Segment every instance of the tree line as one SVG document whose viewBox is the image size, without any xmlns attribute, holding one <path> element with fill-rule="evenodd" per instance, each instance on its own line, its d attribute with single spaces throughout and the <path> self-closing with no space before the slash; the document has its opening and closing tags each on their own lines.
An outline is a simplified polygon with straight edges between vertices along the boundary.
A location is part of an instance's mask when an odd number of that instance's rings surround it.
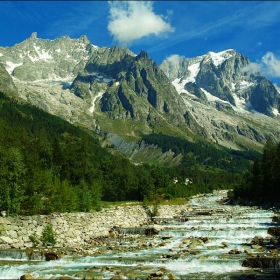
<svg viewBox="0 0 280 280">
<path fill-rule="evenodd" d="M 195 161 L 191 162 L 183 159 L 181 165 L 174 167 L 170 167 L 147 164 L 136 165 L 120 154 L 111 152 L 112 147 L 101 147 L 98 134 L 83 128 L 73 125 L 32 105 L 15 100 L 0 92 L 0 211 L 6 211 L 11 215 L 47 214 L 53 212 L 68 212 L 97 210 L 101 209 L 102 201 L 122 201 L 126 200 L 149 201 L 158 201 L 158 199 L 185 198 L 198 193 L 210 192 L 214 189 L 232 188 L 240 179 L 239 171 L 244 169 L 243 165 L 239 164 L 239 168 L 227 169 L 222 166 L 205 164 L 208 158 L 220 153 L 220 151 L 212 151 L 213 147 L 206 148 L 205 143 L 196 143 L 190 151 L 190 144 L 182 140 L 162 135 L 152 135 L 150 139 L 157 143 L 164 140 L 162 149 L 176 149 L 184 154 L 184 158 L 191 157 Z M 255 154 L 239 155 L 226 153 L 224 157 L 215 158 L 215 162 L 233 161 L 232 157 L 246 165 Z M 191 184 L 185 184 L 185 178 L 190 178 Z M 172 180 L 177 177 L 177 184 Z"/>
<path fill-rule="evenodd" d="M 183 156 L 182 165 L 189 168 L 196 165 L 203 166 L 207 168 L 214 168 L 229 172 L 238 173 L 243 172 L 250 167 L 252 162 L 260 157 L 260 153 L 253 150 L 241 151 L 233 150 L 222 147 L 218 147 L 213 144 L 209 142 L 199 140 L 192 142 L 188 141 L 188 140 L 159 133 L 159 134 L 154 133 L 147 135 L 143 135 L 142 139 L 146 142 L 150 144 L 155 144 L 162 148 L 162 152 L 166 152 L 171 149 L 177 156 L 180 152 Z"/>
<path fill-rule="evenodd" d="M 97 134 L 91 131 L 73 125 L 34 106 L 10 98 L 0 92 L 0 210 L 12 215 L 46 214 L 53 212 L 64 212 L 100 210 L 102 201 L 145 200 L 152 200 L 156 197 L 166 198 L 187 197 L 202 191 L 202 187 L 198 184 L 186 185 L 183 180 L 186 174 L 178 169 L 146 164 L 138 165 L 133 164 L 126 158 L 119 154 L 110 153 L 111 148 L 101 147 Z M 181 178 L 177 184 L 172 181 L 175 176 Z"/>
<path fill-rule="evenodd" d="M 261 159 L 255 160 L 252 166 L 244 175 L 240 183 L 234 189 L 230 196 L 236 199 L 246 200 L 252 201 L 258 204 L 266 202 L 280 202 L 280 143 L 275 143 L 269 136 L 263 149 L 263 153 Z"/>
</svg>

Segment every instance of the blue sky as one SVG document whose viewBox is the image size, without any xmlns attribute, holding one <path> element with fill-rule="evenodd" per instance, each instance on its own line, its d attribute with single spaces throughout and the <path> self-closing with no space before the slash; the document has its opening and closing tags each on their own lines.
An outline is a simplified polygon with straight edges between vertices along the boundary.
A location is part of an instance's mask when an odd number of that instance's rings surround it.
<svg viewBox="0 0 280 280">
<path fill-rule="evenodd" d="M 111 47 L 115 45 L 127 47 L 137 54 L 143 49 L 159 64 L 165 59 L 174 54 L 185 57 L 192 57 L 205 54 L 209 51 L 217 52 L 229 49 L 234 49 L 249 58 L 255 68 L 280 86 L 280 2 L 272 1 L 156 1 L 149 2 L 141 1 L 115 1 L 109 2 L 103 1 L 0 1 L 0 26 L 1 30 L 0 47 L 12 46 L 23 41 L 30 36 L 32 32 L 36 31 L 40 39 L 54 39 L 67 35 L 73 38 L 78 38 L 82 35 L 86 35 L 93 45 Z"/>
</svg>

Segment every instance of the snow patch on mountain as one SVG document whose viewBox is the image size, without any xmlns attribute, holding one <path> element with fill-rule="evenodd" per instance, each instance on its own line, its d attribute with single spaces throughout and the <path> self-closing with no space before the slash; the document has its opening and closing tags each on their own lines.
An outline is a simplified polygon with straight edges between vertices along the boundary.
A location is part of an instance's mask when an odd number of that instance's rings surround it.
<svg viewBox="0 0 280 280">
<path fill-rule="evenodd" d="M 69 88 L 73 82 L 76 76 L 70 75 L 68 77 L 62 78 L 58 76 L 53 76 L 49 78 L 45 79 L 36 80 L 32 81 L 21 81 L 17 80 L 22 84 L 24 85 L 35 86 L 50 86 L 59 85 L 64 87 L 65 88 Z"/>
<path fill-rule="evenodd" d="M 178 94 L 183 93 L 187 93 L 189 92 L 185 90 L 184 87 L 184 86 L 187 82 L 187 80 L 183 80 L 178 78 L 173 81 L 172 82 L 172 83 L 176 90 Z"/>
<path fill-rule="evenodd" d="M 12 74 L 13 70 L 17 67 L 21 66 L 23 63 L 18 63 L 18 64 L 8 61 L 6 61 L 6 65 L 7 65 L 6 69 L 10 75 Z"/>
<path fill-rule="evenodd" d="M 217 53 L 213 52 L 209 52 L 211 58 L 213 62 L 216 67 L 223 63 L 223 62 L 231 57 L 233 57 L 231 56 L 233 55 L 228 52 L 233 50 L 230 49 L 228 50 L 222 51 Z"/>
<path fill-rule="evenodd" d="M 187 82 L 195 82 L 196 78 L 197 75 L 200 69 L 200 62 L 193 64 L 192 65 L 188 67 L 188 69 L 190 72 L 190 74 L 186 81 Z"/>
<path fill-rule="evenodd" d="M 238 97 L 236 94 L 232 94 L 235 101 L 236 106 L 232 106 L 232 107 L 236 113 L 237 112 L 243 114 L 249 114 L 248 107 L 250 107 L 250 106 L 247 101 L 243 98 Z"/>
<path fill-rule="evenodd" d="M 34 48 L 38 55 L 40 60 L 48 61 L 48 59 L 53 59 L 53 58 L 48 52 L 50 51 L 45 51 L 43 48 L 40 52 L 40 47 L 39 47 L 35 45 L 34 44 Z"/>
<path fill-rule="evenodd" d="M 177 79 L 179 78 L 175 79 L 172 83 L 176 90 L 178 94 L 182 96 L 184 98 L 185 102 L 186 105 L 186 101 L 184 97 L 184 94 L 186 94 L 191 98 L 197 99 L 197 97 L 193 94 L 186 90 L 184 87 L 187 82 L 189 82 L 189 80 L 187 79 Z M 190 105 L 188 102 L 188 106 Z"/>
<path fill-rule="evenodd" d="M 3 56 L 2 52 L 1 54 L 0 52 L 0 57 Z"/>
<path fill-rule="evenodd" d="M 276 116 L 280 115 L 280 114 L 277 108 L 274 108 L 272 111 L 275 116 Z"/>
<path fill-rule="evenodd" d="M 242 80 L 240 83 L 240 90 L 246 89 L 247 88 L 255 84 L 253 82 L 245 81 L 247 80 Z"/>
<path fill-rule="evenodd" d="M 90 113 L 93 113 L 95 109 L 95 105 L 97 104 L 95 104 L 98 98 L 101 98 L 102 96 L 105 92 L 105 91 L 101 92 L 97 92 L 99 93 L 94 97 L 92 101 L 92 105 L 89 110 Z"/>
<path fill-rule="evenodd" d="M 34 57 L 33 57 L 29 54 L 27 54 L 30 59 L 33 63 L 40 60 L 38 59 L 40 58 Z M 20 57 L 23 58 L 23 56 Z"/>
<path fill-rule="evenodd" d="M 211 102 L 219 101 L 220 102 L 230 104 L 228 101 L 225 101 L 213 95 L 204 89 L 202 88 L 200 88 L 204 93 L 206 96 L 208 101 Z"/>
</svg>

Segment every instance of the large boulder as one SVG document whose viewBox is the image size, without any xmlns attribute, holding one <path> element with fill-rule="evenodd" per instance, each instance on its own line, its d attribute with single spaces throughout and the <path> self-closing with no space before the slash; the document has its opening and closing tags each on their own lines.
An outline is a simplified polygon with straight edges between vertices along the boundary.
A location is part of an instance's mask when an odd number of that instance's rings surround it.
<svg viewBox="0 0 280 280">
<path fill-rule="evenodd" d="M 32 275 L 28 273 L 29 274 L 25 274 L 20 277 L 20 280 L 26 280 L 35 279 Z"/>
<path fill-rule="evenodd" d="M 275 237 L 280 237 L 280 227 L 272 227 L 268 228 L 268 232 L 267 230 L 268 234 L 269 234 Z"/>
<path fill-rule="evenodd" d="M 151 227 L 146 228 L 145 233 L 145 235 L 150 236 L 152 236 L 158 234 L 162 229 L 163 228 L 159 225 L 154 225 Z"/>
<path fill-rule="evenodd" d="M 261 236 L 255 236 L 250 243 L 252 245 L 264 245 L 264 238 Z"/>
<path fill-rule="evenodd" d="M 280 259 L 279 257 L 254 257 L 246 259 L 242 262 L 242 266 L 244 267 L 259 268 L 279 268 L 280 262 L 279 263 Z"/>
<path fill-rule="evenodd" d="M 56 253 L 51 252 L 47 252 L 46 254 L 45 252 L 45 257 L 46 261 L 56 260 L 60 258 L 59 257 Z"/>
</svg>

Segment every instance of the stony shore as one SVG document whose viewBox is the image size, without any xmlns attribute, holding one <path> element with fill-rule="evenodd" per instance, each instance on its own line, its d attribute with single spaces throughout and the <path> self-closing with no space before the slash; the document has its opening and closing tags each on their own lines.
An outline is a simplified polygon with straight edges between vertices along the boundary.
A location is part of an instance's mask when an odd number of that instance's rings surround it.
<svg viewBox="0 0 280 280">
<path fill-rule="evenodd" d="M 7 249 L 11 248 L 22 249 L 27 249 L 35 246 L 28 236 L 36 234 L 38 237 L 42 236 L 43 229 L 47 224 L 51 224 L 56 235 L 56 247 L 80 247 L 91 243 L 95 238 L 111 236 L 113 228 L 137 228 L 142 226 L 151 224 L 151 217 L 149 214 L 151 207 L 145 207 L 141 205 L 126 205 L 102 209 L 100 212 L 80 213 L 54 213 L 50 215 L 42 215 L 7 217 L 0 217 L 0 249 Z M 159 217 L 166 218 L 177 217 L 184 211 L 189 210 L 193 210 L 186 204 L 184 205 L 161 205 L 159 208 Z"/>
</svg>

